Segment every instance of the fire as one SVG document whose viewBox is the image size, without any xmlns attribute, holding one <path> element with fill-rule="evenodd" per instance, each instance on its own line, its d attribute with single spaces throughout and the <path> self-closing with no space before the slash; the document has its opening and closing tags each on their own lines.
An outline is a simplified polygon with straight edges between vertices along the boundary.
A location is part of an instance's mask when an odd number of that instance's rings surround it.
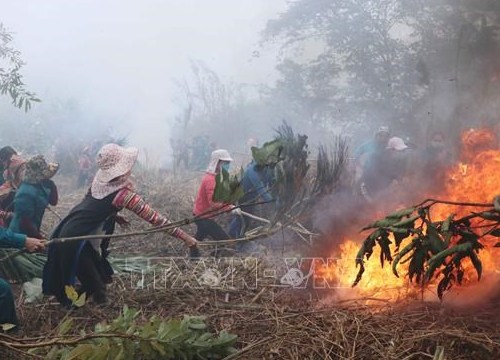
<svg viewBox="0 0 500 360">
<path fill-rule="evenodd" d="M 459 202 L 491 203 L 493 198 L 500 193 L 500 182 L 497 177 L 500 169 L 500 150 L 497 146 L 497 139 L 489 129 L 467 130 L 462 136 L 463 149 L 461 162 L 453 166 L 447 171 L 445 189 L 442 194 L 427 197 Z M 392 300 L 413 297 L 419 294 L 422 289 L 418 285 L 410 283 L 406 275 L 408 263 L 400 262 L 398 268 L 399 278 L 392 273 L 391 264 L 386 263 L 382 269 L 379 258 L 380 251 L 378 245 L 369 261 L 365 261 L 365 271 L 361 280 L 355 289 L 357 296 L 382 298 Z M 354 265 L 360 243 L 346 238 L 337 251 L 338 261 L 328 265 L 320 265 L 316 268 L 315 276 L 330 281 L 336 281 L 340 288 L 352 286 L 358 270 Z M 500 275 L 500 253 L 493 246 L 499 238 L 487 237 L 480 240 L 485 247 L 479 254 L 483 267 L 483 282 L 485 278 Z M 485 208 L 462 207 L 443 205 L 432 207 L 432 217 L 435 221 L 444 219 L 453 212 L 459 217 L 467 215 L 472 211 L 481 211 Z M 465 274 L 463 285 L 477 283 L 477 275 L 470 261 L 464 261 Z M 433 287 L 429 286 L 425 290 L 434 293 Z M 400 247 L 404 247 L 409 240 L 405 239 Z"/>
<path fill-rule="evenodd" d="M 500 193 L 500 183 L 497 177 L 498 172 L 500 168 L 500 149 L 495 149 L 496 139 L 493 133 L 486 129 L 473 130 L 473 129 L 465 132 L 462 136 L 463 151 L 462 152 L 462 162 L 448 170 L 444 194 L 435 197 L 457 202 L 467 202 L 490 203 L 494 197 Z M 433 211 L 433 216 L 441 219 L 446 217 L 453 211 L 457 212 L 457 216 L 464 216 L 471 211 L 479 211 L 479 209 L 474 209 L 463 207 L 459 208 L 442 205 L 437 207 Z"/>
<path fill-rule="evenodd" d="M 401 276 L 398 278 L 392 273 L 391 264 L 386 262 L 382 268 L 379 260 L 380 252 L 379 247 L 375 248 L 371 258 L 365 264 L 365 272 L 362 280 L 354 290 L 350 290 L 355 279 L 358 271 L 354 266 L 356 255 L 359 249 L 359 243 L 351 240 L 348 240 L 340 245 L 340 257 L 331 263 L 327 264 L 320 264 L 316 267 L 315 276 L 319 278 L 325 279 L 328 283 L 333 284 L 339 289 L 343 289 L 348 296 L 358 296 L 383 299 L 388 300 L 398 300 L 412 296 L 416 296 L 420 290 L 410 284 L 407 278 Z"/>
</svg>

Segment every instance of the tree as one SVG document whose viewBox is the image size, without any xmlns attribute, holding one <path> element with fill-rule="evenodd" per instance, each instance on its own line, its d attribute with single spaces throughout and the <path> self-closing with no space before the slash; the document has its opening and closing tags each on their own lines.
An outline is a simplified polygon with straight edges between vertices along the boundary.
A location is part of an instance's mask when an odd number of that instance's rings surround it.
<svg viewBox="0 0 500 360">
<path fill-rule="evenodd" d="M 322 109 L 323 114 L 309 113 L 325 122 L 347 125 L 355 121 L 363 124 L 386 122 L 410 132 L 417 131 L 426 132 L 421 128 L 441 118 L 451 122 L 464 115 L 463 109 L 469 107 L 468 115 L 474 115 L 474 111 L 495 104 L 490 95 L 497 86 L 491 79 L 495 79 L 498 66 L 498 3 L 486 0 L 473 1 L 431 0 L 410 1 L 400 0 L 362 1 L 357 0 L 301 0 L 291 3 L 287 11 L 268 23 L 263 35 L 264 41 L 275 41 L 281 44 L 284 55 L 278 69 L 282 77 L 273 91 L 280 96 L 284 95 L 283 85 L 303 81 L 292 94 L 287 94 L 289 103 L 303 103 L 294 107 Z M 308 96 L 298 96 L 306 88 Z"/>
<path fill-rule="evenodd" d="M 211 140 L 221 146 L 240 151 L 247 138 L 251 136 L 258 136 L 261 129 L 265 128 L 269 133 L 272 129 L 268 122 L 268 117 L 259 115 L 265 110 L 265 104 L 254 99 L 250 100 L 252 92 L 256 92 L 252 87 L 222 79 L 217 73 L 200 61 L 191 61 L 191 71 L 185 78 L 173 80 L 179 90 L 174 101 L 180 108 L 180 112 L 176 119 L 178 129 L 173 129 L 182 137 L 204 135 L 209 136 Z"/>
<path fill-rule="evenodd" d="M 27 112 L 31 107 L 32 102 L 40 102 L 35 93 L 28 91 L 25 87 L 20 70 L 25 63 L 20 59 L 20 52 L 11 47 L 10 44 L 13 38 L 11 33 L 6 30 L 2 23 L 0 23 L 0 93 L 11 97 L 13 105 L 19 108 L 23 108 Z"/>
<path fill-rule="evenodd" d="M 302 0 L 292 4 L 288 10 L 277 19 L 269 22 L 264 33 L 265 39 L 281 39 L 284 43 L 284 47 L 301 46 L 309 42 L 309 47 L 320 48 L 319 55 L 305 61 L 303 67 L 315 74 L 308 82 L 314 93 L 319 92 L 325 98 L 325 90 L 330 90 L 329 98 L 331 108 L 343 108 L 339 115 L 331 115 L 330 119 L 352 121 L 353 117 L 359 119 L 367 119 L 375 116 L 386 118 L 396 113 L 404 113 L 411 103 L 420 96 L 418 85 L 415 80 L 415 57 L 420 51 L 418 42 L 410 42 L 398 35 L 399 29 L 409 30 L 410 20 L 407 16 L 401 1 L 392 0 L 378 1 L 365 1 L 347 0 L 337 1 L 315 0 Z M 282 71 L 283 77 L 288 75 Z"/>
</svg>

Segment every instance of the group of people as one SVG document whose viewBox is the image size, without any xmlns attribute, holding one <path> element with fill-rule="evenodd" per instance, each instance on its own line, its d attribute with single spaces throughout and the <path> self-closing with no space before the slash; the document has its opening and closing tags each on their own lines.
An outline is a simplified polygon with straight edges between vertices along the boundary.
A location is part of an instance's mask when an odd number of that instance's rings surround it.
<svg viewBox="0 0 500 360">
<path fill-rule="evenodd" d="M 35 156 L 26 161 L 11 147 L 0 149 L 2 182 L 0 189 L 1 211 L 0 247 L 25 249 L 29 252 L 46 250 L 47 260 L 43 270 L 43 294 L 54 296 L 64 306 L 71 307 L 73 302 L 66 296 L 65 286 L 72 286 L 98 304 L 107 304 L 106 284 L 110 283 L 113 271 L 107 259 L 109 239 L 105 236 L 113 233 L 116 225 L 129 225 L 119 212 L 125 208 L 156 227 L 167 227 L 168 234 L 184 242 L 189 249 L 192 257 L 199 257 L 198 242 L 210 237 L 215 241 L 240 236 L 247 223 L 236 218 L 231 225 L 230 235 L 212 219 L 213 213 L 230 209 L 236 217 L 242 216 L 238 205 L 213 202 L 215 176 L 224 169 L 228 171 L 232 159 L 228 151 L 222 149 L 214 150 L 199 189 L 193 209 L 197 228 L 196 236 L 192 236 L 178 227 L 173 226 L 170 219 L 151 207 L 134 189 L 131 174 L 138 155 L 137 148 L 126 148 L 110 142 L 100 149 L 95 160 L 97 171 L 84 197 L 57 225 L 50 234 L 44 234 L 40 229 L 45 209 L 50 205 L 56 205 L 58 200 L 57 187 L 51 179 L 57 172 L 58 164 L 48 163 L 42 155 Z M 250 164 L 243 185 L 249 193 L 271 201 L 268 185 L 258 174 L 265 168 Z M 0 279 L 0 324 L 5 323 L 17 324 L 12 292 L 7 282 Z M 97 235 L 94 239 L 57 242 L 58 238 L 71 238 L 85 235 Z M 53 240 L 47 246 L 46 239 Z M 243 208 L 248 204 L 241 202 Z M 246 207 L 250 213 L 252 208 Z"/>
<path fill-rule="evenodd" d="M 210 155 L 212 151 L 216 150 L 216 144 L 212 141 L 210 141 L 207 135 L 192 137 L 191 145 L 189 144 L 183 139 L 178 138 L 176 139 L 170 138 L 170 145 L 172 149 L 173 157 L 173 168 L 175 173 L 180 169 L 202 170 L 206 165 L 210 158 Z"/>
<path fill-rule="evenodd" d="M 355 165 L 355 190 L 369 203 L 373 203 L 382 197 L 386 197 L 387 193 L 394 182 L 402 181 L 410 177 L 421 182 L 421 186 L 426 187 L 440 183 L 441 169 L 451 161 L 451 154 L 446 148 L 444 135 L 440 132 L 434 132 L 430 137 L 428 144 L 422 148 L 418 148 L 409 142 L 405 142 L 402 137 L 393 136 L 388 126 L 381 126 L 375 133 L 374 138 L 358 147 L 354 153 Z M 418 176 L 418 169 L 425 169 L 425 177 Z"/>
<path fill-rule="evenodd" d="M 212 152 L 210 161 L 202 180 L 194 203 L 193 214 L 197 219 L 195 222 L 197 227 L 195 238 L 201 242 L 208 237 L 217 240 L 223 240 L 242 237 L 251 225 L 252 218 L 248 216 L 254 214 L 266 204 L 273 203 L 272 186 L 273 181 L 272 170 L 273 163 L 259 164 L 254 160 L 245 168 L 240 184 L 244 195 L 239 199 L 237 204 L 231 204 L 213 201 L 213 196 L 216 184 L 216 176 L 223 170 L 228 171 L 233 160 L 228 151 L 224 149 L 219 149 Z M 213 219 L 213 215 L 225 211 L 231 211 L 233 216 L 227 232 Z M 236 250 L 243 250 L 243 243 L 238 243 Z M 197 256 L 194 250 L 191 255 Z"/>
<path fill-rule="evenodd" d="M 130 178 L 132 168 L 136 162 L 138 150 L 134 148 L 127 149 L 115 144 L 107 144 L 101 148 L 96 159 L 98 170 L 86 195 L 55 228 L 49 238 L 113 233 L 115 223 L 124 224 L 125 220 L 118 215 L 119 210 L 128 209 L 155 226 L 163 226 L 170 223 L 169 219 L 155 210 L 136 193 Z M 0 247 L 25 249 L 30 252 L 44 250 L 47 236 L 40 231 L 41 223 L 46 207 L 57 203 L 57 188 L 51 179 L 55 174 L 58 168 L 57 164 L 47 163 L 41 154 L 24 161 L 11 146 L 0 149 L 3 182 L 1 186 L 2 214 L 3 225 L 0 229 Z M 112 269 L 106 259 L 108 253 L 107 242 L 97 239 L 54 243 L 48 246 L 48 257 L 43 272 L 43 292 L 48 295 L 54 295 L 62 305 L 71 306 L 71 301 L 66 297 L 65 286 L 72 286 L 92 297 L 97 304 L 107 302 L 105 284 L 111 280 Z M 0 280 L 0 324 L 7 323 L 17 325 L 17 321 L 11 289 L 6 281 Z M 187 246 L 194 247 L 198 244 L 196 239 L 177 227 L 172 227 L 167 233 L 185 242 Z"/>
<path fill-rule="evenodd" d="M 71 307 L 71 301 L 66 295 L 64 286 L 73 286 L 99 304 L 107 303 L 106 286 L 110 281 L 113 271 L 107 259 L 109 239 L 105 241 L 107 235 L 112 234 L 116 224 L 125 226 L 128 222 L 118 213 L 125 208 L 154 226 L 159 227 L 171 224 L 171 220 L 151 207 L 135 190 L 131 178 L 132 169 L 137 160 L 138 150 L 111 143 L 103 146 L 98 152 L 95 160 L 96 172 L 91 181 L 85 196 L 59 223 L 49 235 L 43 234 L 40 228 L 46 206 L 58 204 L 57 187 L 51 179 L 58 170 L 57 164 L 47 163 L 42 155 L 35 156 L 26 161 L 11 147 L 0 149 L 3 183 L 0 187 L 1 213 L 2 222 L 0 246 L 25 248 L 29 251 L 43 251 L 45 246 L 44 239 L 69 238 L 86 235 L 96 235 L 95 239 L 50 243 L 47 252 L 48 256 L 43 273 L 43 292 L 48 295 L 54 295 L 61 304 Z M 202 179 L 193 206 L 197 234 L 192 236 L 178 227 L 169 226 L 168 234 L 186 243 L 191 257 L 199 257 L 200 253 L 197 245 L 206 239 L 223 240 L 242 237 L 251 224 L 252 218 L 262 203 L 271 204 L 275 202 L 272 191 L 273 181 L 273 162 L 259 162 L 254 159 L 246 168 L 240 183 L 244 194 L 237 203 L 218 202 L 214 200 L 217 175 L 224 171 L 229 172 L 233 159 L 227 150 L 219 149 L 213 151 Z M 359 148 L 356 153 L 357 181 L 361 194 L 369 201 L 373 201 L 391 182 L 400 178 L 408 161 L 409 146 L 401 138 L 392 136 L 388 127 L 380 127 L 373 140 Z M 17 321 L 12 315 L 12 296 L 6 282 L 2 280 L 0 301 L 11 305 L 1 307 L 2 317 L 0 323 Z M 427 161 L 434 162 L 440 157 L 443 139 L 436 136 L 432 140 Z M 231 212 L 232 219 L 226 230 L 213 216 L 223 212 Z M 239 246 L 235 250 L 244 250 Z"/>
<path fill-rule="evenodd" d="M 29 252 L 43 251 L 45 246 L 44 237 L 40 230 L 41 222 L 47 205 L 57 205 L 58 197 L 57 188 L 51 179 L 56 173 L 58 168 L 56 164 L 46 162 L 43 156 L 39 155 L 31 158 L 26 161 L 10 145 L 0 149 L 0 248 L 8 248 L 25 249 Z M 0 278 L 0 325 L 5 323 L 17 325 L 18 321 L 15 310 L 13 296 L 9 284 L 4 280 Z"/>
</svg>

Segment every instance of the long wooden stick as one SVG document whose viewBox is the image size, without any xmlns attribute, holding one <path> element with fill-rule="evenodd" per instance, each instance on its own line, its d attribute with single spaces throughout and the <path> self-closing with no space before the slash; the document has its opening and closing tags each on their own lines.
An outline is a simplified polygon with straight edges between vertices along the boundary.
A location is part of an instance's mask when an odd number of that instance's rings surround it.
<svg viewBox="0 0 500 360">
<path fill-rule="evenodd" d="M 240 213 L 245 216 L 261 222 L 268 223 L 268 224 L 272 222 L 271 221 L 267 219 L 260 217 L 257 216 L 253 214 L 240 210 Z M 277 225 L 279 225 L 278 223 Z"/>
</svg>

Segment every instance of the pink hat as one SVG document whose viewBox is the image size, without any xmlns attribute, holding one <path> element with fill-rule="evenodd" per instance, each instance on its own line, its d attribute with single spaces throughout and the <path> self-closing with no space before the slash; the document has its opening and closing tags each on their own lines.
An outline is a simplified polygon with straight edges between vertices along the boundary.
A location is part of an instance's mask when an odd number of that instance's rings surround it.
<svg viewBox="0 0 500 360">
<path fill-rule="evenodd" d="M 96 162 L 99 168 L 94 179 L 102 183 L 106 183 L 116 178 L 125 174 L 131 170 L 137 159 L 138 153 L 138 149 L 133 147 L 125 148 L 113 143 L 111 143 L 103 146 L 97 154 Z"/>
<path fill-rule="evenodd" d="M 388 142 L 386 149 L 392 149 L 400 151 L 405 149 L 409 147 L 404 143 L 404 140 L 398 137 L 392 137 Z"/>
</svg>

